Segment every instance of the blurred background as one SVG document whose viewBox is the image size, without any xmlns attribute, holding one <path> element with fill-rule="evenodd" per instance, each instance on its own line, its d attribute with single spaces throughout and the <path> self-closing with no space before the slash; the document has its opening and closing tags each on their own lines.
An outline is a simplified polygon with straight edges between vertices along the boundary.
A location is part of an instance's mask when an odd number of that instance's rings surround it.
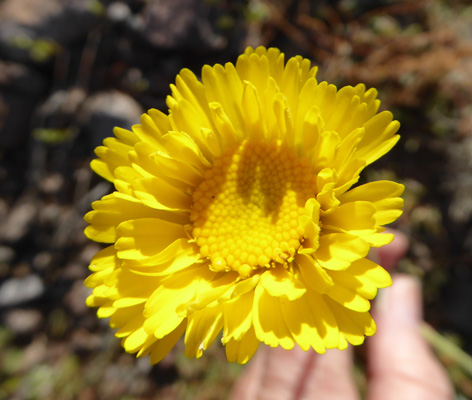
<svg viewBox="0 0 472 400">
<path fill-rule="evenodd" d="M 365 171 L 363 180 L 392 179 L 406 184 L 404 216 L 394 225 L 411 237 L 410 251 L 398 269 L 420 277 L 424 286 L 425 319 L 441 336 L 429 334 L 456 387 L 457 399 L 472 398 L 472 368 L 465 352 L 472 353 L 472 6 L 468 1 L 418 0 L 349 0 L 327 1 L 303 0 L 135 0 L 1 0 L 0 5 L 0 399 L 216 399 L 224 399 L 243 367 L 226 362 L 223 348 L 216 342 L 201 360 L 186 360 L 180 343 L 161 364 L 151 367 L 147 358 L 137 360 L 123 351 L 110 328 L 83 304 L 89 292 L 83 285 L 89 260 L 101 247 L 83 237 L 83 214 L 90 209 L 90 203 L 111 191 L 111 186 L 93 174 L 88 167 L 95 147 L 112 134 L 113 126 L 131 127 L 145 110 L 154 107 L 166 112 L 165 97 L 180 68 L 187 67 L 199 74 L 202 65 L 234 61 L 247 45 L 277 46 L 288 56 L 301 54 L 319 65 L 319 78 L 342 86 L 361 82 L 378 89 L 383 109 L 391 110 L 401 123 L 401 140 L 391 153 Z M 363 348 L 359 348 L 356 375 L 360 388 L 364 388 Z"/>
</svg>

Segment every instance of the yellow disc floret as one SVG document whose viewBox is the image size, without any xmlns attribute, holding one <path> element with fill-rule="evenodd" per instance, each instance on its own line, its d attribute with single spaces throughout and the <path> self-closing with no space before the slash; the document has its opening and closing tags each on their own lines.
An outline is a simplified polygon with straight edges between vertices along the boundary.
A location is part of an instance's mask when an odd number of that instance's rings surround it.
<svg viewBox="0 0 472 400">
<path fill-rule="evenodd" d="M 193 193 L 193 206 L 191 217 L 193 224 L 193 235 L 200 248 L 200 255 L 210 260 L 210 268 L 216 271 L 223 270 L 234 270 L 244 277 L 249 276 L 253 270 L 263 267 L 270 267 L 278 263 L 285 265 L 292 260 L 303 239 L 303 229 L 299 222 L 299 217 L 305 214 L 305 202 L 314 196 L 315 178 L 308 160 L 298 158 L 295 152 L 278 143 L 244 141 L 240 146 L 227 152 L 214 162 L 214 166 L 205 172 L 203 181 Z"/>
</svg>

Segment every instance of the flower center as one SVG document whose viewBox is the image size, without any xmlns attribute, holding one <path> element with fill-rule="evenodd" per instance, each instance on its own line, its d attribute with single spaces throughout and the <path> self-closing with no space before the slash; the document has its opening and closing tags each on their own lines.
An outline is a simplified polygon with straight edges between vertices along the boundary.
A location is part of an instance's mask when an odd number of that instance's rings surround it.
<svg viewBox="0 0 472 400">
<path fill-rule="evenodd" d="M 314 196 L 315 178 L 308 160 L 298 158 L 294 151 L 288 149 L 279 143 L 245 141 L 238 147 L 227 152 L 214 162 L 213 167 L 205 172 L 203 181 L 193 193 L 193 206 L 191 217 L 193 224 L 193 235 L 200 248 L 200 255 L 210 259 L 210 268 L 216 271 L 227 270 L 236 270 L 243 277 L 250 276 L 253 270 L 264 267 L 273 267 L 277 263 L 285 265 L 292 260 L 303 239 L 304 230 L 299 222 L 299 217 L 306 214 L 304 206 L 307 200 Z"/>
</svg>

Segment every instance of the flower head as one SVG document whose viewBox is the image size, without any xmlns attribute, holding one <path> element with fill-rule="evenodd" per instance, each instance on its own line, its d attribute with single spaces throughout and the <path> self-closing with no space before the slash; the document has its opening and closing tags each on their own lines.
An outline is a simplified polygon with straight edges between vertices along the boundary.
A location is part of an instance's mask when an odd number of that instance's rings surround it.
<svg viewBox="0 0 472 400">
<path fill-rule="evenodd" d="M 309 60 L 297 56 L 284 63 L 284 55 L 276 48 L 247 48 L 235 64 L 203 66 L 201 83 L 187 68 L 181 71 L 167 101 L 169 114 L 151 109 L 131 131 L 119 128 L 95 150 L 98 158 L 91 163 L 93 170 L 114 184 L 116 190 L 93 204 L 93 210 L 86 215 L 86 235 L 92 240 L 111 244 L 93 258 L 90 267 L 93 273 L 85 282 L 94 291 L 86 301 L 89 306 L 98 307 L 98 318 L 108 318 L 126 351 L 141 356 L 149 354 L 152 363 L 160 362 L 185 332 L 186 356 L 199 358 L 221 332 L 228 360 L 246 363 L 261 343 L 291 349 L 296 343 L 304 350 L 311 348 L 322 354 L 326 348 L 347 348 L 348 342 L 356 345 L 375 332 L 375 324 L 369 312 L 370 302 L 380 288 L 390 285 L 390 276 L 382 267 L 365 258 L 371 247 L 383 246 L 394 238 L 382 228 L 401 215 L 403 185 L 388 181 L 371 182 L 351 189 L 363 168 L 390 150 L 398 140 L 399 125 L 390 112 L 378 112 L 377 92 L 362 85 L 338 88 L 325 82 L 318 83 Z"/>
</svg>

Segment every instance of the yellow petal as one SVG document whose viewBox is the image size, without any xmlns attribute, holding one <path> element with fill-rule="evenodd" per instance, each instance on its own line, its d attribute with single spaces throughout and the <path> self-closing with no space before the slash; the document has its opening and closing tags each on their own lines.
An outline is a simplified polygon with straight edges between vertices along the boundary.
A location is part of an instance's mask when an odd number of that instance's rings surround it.
<svg viewBox="0 0 472 400">
<path fill-rule="evenodd" d="M 372 299 L 376 296 L 378 287 L 371 281 L 367 278 L 361 275 L 352 274 L 349 267 L 346 271 L 329 271 L 328 274 L 332 279 L 335 285 L 344 288 L 361 296 L 366 299 Z"/>
<path fill-rule="evenodd" d="M 375 181 L 359 186 L 341 195 L 340 200 L 344 203 L 352 202 L 360 200 L 370 201 L 376 208 L 375 218 L 378 225 L 382 225 L 390 223 L 397 219 L 402 214 L 403 200 L 399 196 L 403 193 L 404 189 L 403 185 L 390 181 Z"/>
<path fill-rule="evenodd" d="M 376 160 L 389 151 L 396 143 L 399 139 L 399 136 L 394 134 L 398 131 L 400 125 L 398 121 L 392 121 L 393 115 L 387 111 L 383 111 L 373 117 L 364 124 L 365 134 L 363 140 L 359 143 L 357 153 L 356 152 L 357 157 L 364 159 L 367 165 Z"/>
<path fill-rule="evenodd" d="M 360 259 L 366 256 L 370 247 L 363 239 L 346 233 L 331 233 L 320 236 L 320 245 L 314 257 L 320 264 L 324 268 L 332 270 L 343 270 L 349 267 L 351 263 Z"/>
<path fill-rule="evenodd" d="M 306 295 L 294 301 L 290 301 L 285 299 L 281 299 L 281 307 L 284 319 L 297 344 L 304 350 L 307 351 L 311 347 L 318 353 L 322 354 L 326 351 L 323 339 L 319 336 L 318 327 L 319 323 L 316 321 L 319 317 L 314 314 L 307 301 Z"/>
<path fill-rule="evenodd" d="M 224 67 L 218 64 L 213 67 L 205 65 L 202 70 L 202 79 L 205 89 L 206 97 L 209 103 L 214 102 L 219 103 L 224 110 L 234 127 L 237 136 L 242 140 L 244 133 L 244 124 L 245 118 L 242 113 L 241 105 L 241 101 L 243 94 L 243 84 L 241 79 L 233 64 L 227 63 Z"/>
<path fill-rule="evenodd" d="M 314 252 L 318 249 L 319 245 L 319 235 L 320 229 L 319 225 L 320 217 L 320 205 L 314 198 L 310 198 L 305 204 L 305 209 L 306 215 L 302 215 L 299 219 L 299 223 L 300 227 L 302 227 L 304 231 L 303 235 L 304 239 L 302 248 L 298 250 L 299 253 L 310 254 Z"/>
<path fill-rule="evenodd" d="M 282 139 L 282 143 L 289 148 L 293 148 L 295 145 L 295 133 L 293 128 L 292 119 L 292 115 L 288 106 L 286 102 L 286 98 L 284 94 L 279 93 L 273 97 L 274 101 L 273 106 L 273 113 L 276 117 L 274 121 L 276 127 L 279 132 L 277 137 Z M 271 132 L 270 128 L 268 132 Z"/>
<path fill-rule="evenodd" d="M 306 290 L 301 282 L 293 276 L 293 274 L 289 272 L 282 266 L 278 266 L 262 273 L 260 280 L 260 284 L 267 292 L 270 296 L 288 298 L 286 299 L 293 300 L 299 298 L 304 294 Z"/>
<path fill-rule="evenodd" d="M 375 247 L 381 247 L 388 244 L 392 242 L 394 238 L 394 235 L 389 233 L 373 233 L 371 234 L 366 234 L 360 235 L 370 246 Z M 382 231 L 385 229 L 383 228 L 378 228 L 378 231 Z"/>
<path fill-rule="evenodd" d="M 352 263 L 347 272 L 356 276 L 362 281 L 367 280 L 371 282 L 378 288 L 384 288 L 389 286 L 393 283 L 390 274 L 383 268 L 372 261 L 364 258 L 364 259 L 359 260 Z"/>
<path fill-rule="evenodd" d="M 256 88 L 250 81 L 244 81 L 244 90 L 242 100 L 242 109 L 246 118 L 245 123 L 247 132 L 249 137 L 255 140 L 259 140 L 265 138 L 267 133 L 266 128 L 263 122 L 261 106 L 258 93 Z"/>
<path fill-rule="evenodd" d="M 159 339 L 163 337 L 176 328 L 184 319 L 177 312 L 178 308 L 184 306 L 191 301 L 194 297 L 199 284 L 202 280 L 210 283 L 215 274 L 207 269 L 203 269 L 199 266 L 195 266 L 166 277 L 152 294 L 146 304 L 144 312 L 145 320 L 144 327 L 148 333 L 153 334 Z"/>
<path fill-rule="evenodd" d="M 95 149 L 95 153 L 100 159 L 92 160 L 91 167 L 95 172 L 109 181 L 113 182 L 115 176 L 114 173 L 115 169 L 121 166 L 130 165 L 128 153 L 133 150 L 134 140 L 138 139 L 130 132 L 125 130 L 121 130 L 128 133 L 132 136 L 125 142 L 119 139 L 113 138 L 106 138 L 104 141 L 104 146 L 100 146 Z"/>
<path fill-rule="evenodd" d="M 350 180 L 357 171 L 354 167 L 358 161 L 355 155 L 358 145 L 364 135 L 365 131 L 363 127 L 355 129 L 342 139 L 336 153 L 336 159 L 333 166 L 338 172 L 338 176 L 339 186 Z"/>
<path fill-rule="evenodd" d="M 338 90 L 335 107 L 336 112 L 334 117 L 329 121 L 330 129 L 335 129 L 340 133 L 341 137 L 345 137 L 356 128 L 363 126 L 364 123 L 374 116 L 378 109 L 380 101 L 376 99 L 377 91 L 374 89 L 365 90 L 365 85 L 360 84 L 355 87 L 346 87 Z"/>
<path fill-rule="evenodd" d="M 375 206 L 370 201 L 356 201 L 354 202 L 342 204 L 329 214 L 323 217 L 323 225 L 325 229 L 329 229 L 337 231 L 343 231 L 358 235 L 374 233 L 376 230 L 376 221 L 374 217 L 376 210 Z"/>
<path fill-rule="evenodd" d="M 118 238 L 115 244 L 118 257 L 122 259 L 145 259 L 158 254 L 175 241 L 186 236 L 185 230 L 182 225 L 173 223 L 156 218 L 142 218 L 122 222 L 117 228 Z"/>
<path fill-rule="evenodd" d="M 328 349 L 337 348 L 339 343 L 339 329 L 336 320 L 326 302 L 326 296 L 311 290 L 308 290 L 306 295 L 304 298 L 309 307 L 314 318 L 318 335 L 323 340 L 324 346 Z"/>
<path fill-rule="evenodd" d="M 175 345 L 178 341 L 184 332 L 186 327 L 186 322 L 184 319 L 181 324 L 170 333 L 161 339 L 157 340 L 151 347 L 149 350 L 151 355 L 150 360 L 151 364 L 156 364 L 160 362 L 170 351 Z"/>
<path fill-rule="evenodd" d="M 335 110 L 335 103 L 337 92 L 336 86 L 325 82 L 320 82 L 316 87 L 313 92 L 312 96 L 311 105 L 319 108 L 321 112 L 321 116 L 324 121 L 327 121 Z M 330 127 L 326 126 L 326 130 L 332 130 Z"/>
<path fill-rule="evenodd" d="M 270 296 L 260 283 L 256 288 L 253 309 L 253 324 L 256 336 L 259 340 L 272 347 L 277 347 L 279 345 L 285 349 L 291 349 L 294 345 L 294 340 L 283 318 L 280 303 L 280 299 L 277 297 Z"/>
<path fill-rule="evenodd" d="M 130 307 L 117 309 L 115 313 L 111 318 L 109 324 L 111 328 L 119 330 L 114 335 L 119 338 L 123 338 L 129 336 L 133 332 L 141 327 L 144 321 L 143 313 L 144 305 L 140 304 Z"/>
<path fill-rule="evenodd" d="M 150 209 L 139 202 L 120 199 L 113 194 L 105 196 L 100 200 L 92 203 L 93 210 L 85 215 L 85 221 L 90 224 L 85 230 L 85 235 L 89 238 L 95 241 L 107 243 L 112 243 L 117 239 L 116 228 L 120 223 L 128 219 L 150 216 Z"/>
<path fill-rule="evenodd" d="M 370 336 L 374 334 L 376 329 L 375 323 L 374 321 L 368 312 L 358 312 L 347 309 L 333 300 L 328 299 L 326 300 L 336 319 L 336 321 L 339 327 L 340 334 L 350 343 L 354 345 L 359 345 L 363 343 L 365 336 Z"/>
<path fill-rule="evenodd" d="M 191 192 L 195 185 L 191 181 L 190 183 L 186 182 L 186 177 L 189 177 L 190 181 L 195 175 L 195 167 L 191 165 L 185 165 L 190 171 L 183 169 L 183 173 L 182 177 L 173 173 L 173 170 L 167 171 L 159 164 L 159 156 L 156 163 L 156 154 L 169 159 L 169 155 L 168 151 L 163 151 L 157 150 L 149 146 L 148 143 L 140 142 L 135 145 L 134 151 L 129 153 L 129 157 L 133 167 L 135 169 L 144 177 L 158 177 L 166 181 L 173 186 L 187 192 Z M 176 159 L 176 165 L 171 163 L 173 161 L 168 161 L 172 167 L 178 171 L 179 166 L 181 166 L 182 162 L 179 158 L 173 155 L 170 159 Z M 199 181 L 200 177 L 196 177 L 197 181 Z"/>
<path fill-rule="evenodd" d="M 232 122 L 227 115 L 219 102 L 212 102 L 208 105 L 210 106 L 210 111 L 212 116 L 213 122 L 220 137 L 221 138 L 222 148 L 229 148 L 236 144 L 238 139 L 238 134 L 235 129 Z"/>
<path fill-rule="evenodd" d="M 95 254 L 90 262 L 89 269 L 95 272 L 107 270 L 112 269 L 117 265 L 118 261 L 116 257 L 116 251 L 113 246 L 108 246 Z"/>
<path fill-rule="evenodd" d="M 229 290 L 221 296 L 220 300 L 223 301 L 239 297 L 253 290 L 260 281 L 260 275 L 256 274 L 249 278 L 240 281 L 231 286 Z"/>
<path fill-rule="evenodd" d="M 152 208 L 164 210 L 182 210 L 189 211 L 192 203 L 191 197 L 162 179 L 156 177 L 134 180 L 131 184 L 134 196 L 148 206 Z"/>
<path fill-rule="evenodd" d="M 315 173 L 317 173 L 325 168 L 332 167 L 334 163 L 336 155 L 336 151 L 340 142 L 339 135 L 334 131 L 324 131 L 320 135 L 312 154 L 312 159 L 315 166 Z"/>
<path fill-rule="evenodd" d="M 193 357 L 200 358 L 202 355 L 204 350 L 207 350 L 213 342 L 223 327 L 223 321 L 222 306 L 216 303 L 215 305 L 207 307 L 192 314 L 188 319 L 188 324 L 185 337 L 185 355 L 188 357 Z"/>
<path fill-rule="evenodd" d="M 134 331 L 128 336 L 123 340 L 122 345 L 126 352 L 130 353 L 134 353 L 138 351 L 145 344 L 148 339 L 152 339 L 150 340 L 155 342 L 156 338 L 148 334 L 141 325 L 139 328 Z"/>
<path fill-rule="evenodd" d="M 334 189 L 336 185 L 337 181 L 337 177 L 335 171 L 330 168 L 325 168 L 319 172 L 317 176 L 316 183 L 318 189 L 318 193 L 316 199 L 320 205 L 321 209 L 324 213 L 328 213 L 333 211 L 340 203 L 335 194 Z"/>
<path fill-rule="evenodd" d="M 296 255 L 295 261 L 297 265 L 304 283 L 309 286 L 313 290 L 322 294 L 328 292 L 333 286 L 333 281 L 329 274 L 322 268 L 319 265 L 312 257 L 302 254 Z"/>
<path fill-rule="evenodd" d="M 351 310 L 359 312 L 365 312 L 370 310 L 370 302 L 364 297 L 357 292 L 356 288 L 352 288 L 352 286 L 343 286 L 339 280 L 334 282 L 336 283 L 327 294 L 327 295 L 341 305 Z"/>
<path fill-rule="evenodd" d="M 115 312 L 116 310 L 112 305 L 112 301 L 107 301 L 104 303 L 98 308 L 97 313 L 97 317 L 100 318 L 108 318 L 112 316 Z"/>
<path fill-rule="evenodd" d="M 200 148 L 190 136 L 184 132 L 173 131 L 166 134 L 161 137 L 159 151 L 167 154 L 171 157 L 181 161 L 183 161 L 192 165 L 198 170 L 203 170 L 206 168 L 211 166 L 211 164 L 204 156 Z"/>
<path fill-rule="evenodd" d="M 208 112 L 208 116 L 194 107 L 195 106 L 186 99 L 182 99 L 175 104 L 168 107 L 171 109 L 170 119 L 174 131 L 182 131 L 188 134 L 196 143 L 207 160 L 212 161 L 220 155 L 220 149 L 215 153 L 215 147 L 212 143 L 208 141 L 208 135 L 204 132 L 212 132 L 216 129 L 212 124 L 209 109 Z"/>
<path fill-rule="evenodd" d="M 193 108 L 199 113 L 208 118 L 209 114 L 208 102 L 205 95 L 205 86 L 200 82 L 198 80 L 194 73 L 188 69 L 182 69 L 176 79 L 176 84 L 171 86 L 172 92 L 172 96 L 178 101 L 185 99 L 190 102 Z"/>
<path fill-rule="evenodd" d="M 183 269 L 199 261 L 198 248 L 194 243 L 189 243 L 187 239 L 177 239 L 163 250 L 145 259 L 129 259 L 124 261 L 120 260 L 127 269 L 137 274 L 153 276 L 162 276 L 171 274 Z"/>
<path fill-rule="evenodd" d="M 149 109 L 147 113 L 152 120 L 155 128 L 155 132 L 146 132 L 145 136 L 140 136 L 140 139 L 145 142 L 152 144 L 156 144 L 156 139 L 160 137 L 171 130 L 170 120 L 167 114 L 165 114 L 159 110 L 155 109 Z"/>
<path fill-rule="evenodd" d="M 228 301 L 222 302 L 224 317 L 224 326 L 222 342 L 224 344 L 228 343 L 231 339 L 238 341 L 245 335 L 252 326 L 252 313 L 254 297 L 254 292 L 250 291 Z"/>
<path fill-rule="evenodd" d="M 207 281 L 202 279 L 196 289 L 195 295 L 193 299 L 181 307 L 177 309 L 178 313 L 184 316 L 190 315 L 196 311 L 204 308 L 216 301 L 226 292 L 232 287 L 233 287 L 235 282 L 238 277 L 238 274 L 234 272 L 225 272 L 214 275 L 212 280 Z"/>
<path fill-rule="evenodd" d="M 282 80 L 278 83 L 282 93 L 286 96 L 287 100 L 288 107 L 295 115 L 297 111 L 298 104 L 297 104 L 301 87 L 303 83 L 301 75 L 301 65 L 300 60 L 295 57 L 291 57 L 287 62 L 282 76 Z"/>
<path fill-rule="evenodd" d="M 161 278 L 157 277 L 143 277 L 123 268 L 120 268 L 112 274 L 110 274 L 104 282 L 103 295 L 114 301 L 112 304 L 114 308 L 122 308 L 131 307 L 145 302 L 155 289 L 161 283 Z"/>
<path fill-rule="evenodd" d="M 251 359 L 254 354 L 259 346 L 260 342 L 256 336 L 253 328 L 251 328 L 243 337 L 241 340 L 236 340 L 232 339 L 225 345 L 226 354 L 228 361 L 233 362 L 237 361 L 240 364 L 244 364 Z"/>
<path fill-rule="evenodd" d="M 251 82 L 255 85 L 255 89 L 261 93 L 265 91 L 267 80 L 270 75 L 269 59 L 263 54 L 253 54 L 243 55 L 238 58 L 236 65 L 236 69 L 242 82 Z"/>
<path fill-rule="evenodd" d="M 170 124 L 169 117 L 160 112 L 161 111 L 151 109 L 146 113 L 142 114 L 140 119 L 140 123 L 132 126 L 133 133 L 139 138 L 139 141 L 145 142 L 147 146 L 155 147 L 158 143 L 159 138 L 165 133 L 171 129 Z"/>
<path fill-rule="evenodd" d="M 145 315 L 146 319 L 144 325 L 143 324 L 145 331 L 151 335 L 154 335 L 157 339 L 161 339 L 177 328 L 184 320 L 184 317 L 179 317 L 175 311 L 175 309 L 180 303 L 180 301 L 186 301 L 189 296 L 185 291 L 180 297 L 175 296 L 174 302 L 166 304 L 159 308 L 146 307 Z M 168 298 L 170 301 L 170 296 Z"/>
<path fill-rule="evenodd" d="M 343 137 L 347 135 L 350 131 L 343 130 L 345 124 L 345 120 L 349 120 L 351 118 L 350 113 L 352 112 L 353 106 L 352 102 L 356 95 L 356 100 L 354 107 L 358 104 L 360 99 L 356 94 L 356 89 L 351 86 L 346 86 L 341 88 L 337 91 L 335 99 L 332 105 L 333 111 L 330 115 L 326 120 L 326 124 L 328 128 L 339 132 Z"/>
<path fill-rule="evenodd" d="M 158 170 L 165 171 L 165 175 L 173 179 L 182 181 L 188 184 L 192 187 L 198 186 L 202 179 L 202 171 L 194 167 L 189 163 L 166 155 L 161 152 L 154 152 L 149 157 L 155 164 Z M 159 172 L 154 175 L 159 177 Z"/>
</svg>

